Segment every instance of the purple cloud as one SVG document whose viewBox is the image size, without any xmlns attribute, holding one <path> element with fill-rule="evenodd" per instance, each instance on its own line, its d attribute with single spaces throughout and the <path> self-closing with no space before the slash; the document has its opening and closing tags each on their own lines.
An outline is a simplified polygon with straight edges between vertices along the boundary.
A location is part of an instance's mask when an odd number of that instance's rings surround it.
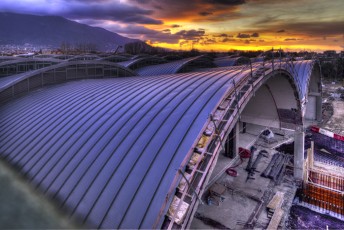
<svg viewBox="0 0 344 230">
<path fill-rule="evenodd" d="M 84 1 L 78 0 L 66 1 L 68 0 L 52 1 L 42 0 L 42 3 L 38 4 L 29 4 L 25 1 L 17 1 L 15 5 L 11 0 L 2 0 L 0 3 L 0 9 L 4 11 L 22 13 L 27 13 L 43 15 L 56 15 L 65 17 L 71 19 L 80 20 L 84 19 L 103 20 L 110 20 L 118 22 L 142 24 L 163 24 L 163 21 L 151 17 L 154 11 L 145 9 L 132 5 L 106 0 L 95 1 L 89 0 Z"/>
</svg>

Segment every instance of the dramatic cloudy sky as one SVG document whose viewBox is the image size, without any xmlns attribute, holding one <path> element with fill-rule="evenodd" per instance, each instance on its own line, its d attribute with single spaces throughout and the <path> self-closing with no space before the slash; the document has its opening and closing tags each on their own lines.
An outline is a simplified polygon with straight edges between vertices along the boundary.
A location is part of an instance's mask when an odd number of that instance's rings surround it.
<svg viewBox="0 0 344 230">
<path fill-rule="evenodd" d="M 313 50 L 317 51 L 329 49 L 342 50 L 344 45 L 344 0 L 14 0 L 0 0 L 0 11 L 36 14 L 41 15 L 58 15 L 93 26 L 98 26 L 131 38 L 138 38 L 156 46 L 178 49 L 188 49 L 192 47 L 202 50 L 215 50 L 226 51 L 230 49 L 268 49 L 272 47 L 293 50 Z"/>
</svg>

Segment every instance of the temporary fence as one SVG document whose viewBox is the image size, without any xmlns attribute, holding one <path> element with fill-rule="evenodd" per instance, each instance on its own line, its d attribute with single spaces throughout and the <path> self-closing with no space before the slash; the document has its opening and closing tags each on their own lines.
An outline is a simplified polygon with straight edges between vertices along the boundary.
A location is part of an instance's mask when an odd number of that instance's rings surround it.
<svg viewBox="0 0 344 230">
<path fill-rule="evenodd" d="M 312 140 L 320 147 L 324 148 L 334 154 L 340 155 L 344 157 L 344 136 L 334 133 L 325 129 L 324 129 L 314 126 L 311 127 L 312 135 Z"/>
</svg>

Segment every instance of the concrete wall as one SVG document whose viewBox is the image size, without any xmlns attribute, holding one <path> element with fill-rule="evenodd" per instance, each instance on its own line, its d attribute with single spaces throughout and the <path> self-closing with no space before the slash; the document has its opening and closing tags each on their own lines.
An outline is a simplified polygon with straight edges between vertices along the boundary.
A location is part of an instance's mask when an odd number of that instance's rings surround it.
<svg viewBox="0 0 344 230">
<path fill-rule="evenodd" d="M 279 128 L 279 119 L 275 102 L 273 97 L 270 91 L 266 85 L 263 85 L 256 93 L 254 97 L 249 101 L 242 113 L 241 117 L 241 121 L 253 124 Z"/>
<path fill-rule="evenodd" d="M 306 104 L 306 108 L 305 119 L 308 120 L 316 120 L 317 116 L 317 106 L 316 104 L 317 100 L 317 96 L 308 95 L 308 100 Z"/>
<path fill-rule="evenodd" d="M 287 76 L 282 74 L 276 74 L 269 79 L 260 87 L 244 109 L 241 115 L 241 120 L 245 122 L 268 127 L 281 128 L 281 122 L 288 123 L 296 123 L 292 120 L 285 120 L 286 114 L 279 114 L 281 110 L 288 115 L 288 111 L 292 112 L 298 110 L 298 103 L 295 90 L 292 86 Z"/>
<path fill-rule="evenodd" d="M 297 102 L 295 96 L 296 98 L 295 92 L 288 79 L 287 76 L 278 74 L 270 78 L 266 83 L 269 87 L 271 91 L 277 106 L 277 108 L 282 109 L 290 109 L 292 108 L 297 109 L 298 107 Z"/>
<path fill-rule="evenodd" d="M 306 120 L 308 120 L 315 121 L 313 120 L 321 121 L 322 117 L 322 98 L 321 91 L 322 93 L 321 84 L 321 75 L 320 70 L 318 66 L 315 66 L 313 70 L 309 81 L 308 88 L 308 94 L 305 107 L 304 116 Z"/>
<path fill-rule="evenodd" d="M 295 131 L 294 136 L 294 175 L 295 179 L 300 180 L 302 180 L 304 171 L 304 145 L 305 133 L 302 131 Z"/>
</svg>

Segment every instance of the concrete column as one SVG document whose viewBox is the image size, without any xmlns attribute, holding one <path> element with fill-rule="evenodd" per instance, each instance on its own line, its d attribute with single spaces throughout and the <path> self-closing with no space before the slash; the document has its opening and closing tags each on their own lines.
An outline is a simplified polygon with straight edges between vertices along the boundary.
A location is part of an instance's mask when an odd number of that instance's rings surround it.
<svg viewBox="0 0 344 230">
<path fill-rule="evenodd" d="M 240 125 L 238 121 L 233 129 L 234 135 L 234 143 L 233 148 L 234 148 L 233 150 L 235 154 L 235 156 L 237 156 L 239 152 L 238 148 L 240 147 L 239 144 L 240 127 Z"/>
<path fill-rule="evenodd" d="M 322 120 L 322 99 L 321 95 L 319 96 L 317 96 L 316 99 L 316 120 L 319 122 L 323 121 Z"/>
<path fill-rule="evenodd" d="M 302 131 L 298 131 L 297 129 L 294 134 L 294 175 L 295 179 L 300 180 L 304 179 L 303 178 L 304 168 L 304 145 L 305 133 Z"/>
<path fill-rule="evenodd" d="M 239 143 L 239 123 L 237 123 L 228 135 L 226 141 L 225 139 L 224 148 L 225 152 L 224 155 L 228 157 L 232 158 L 236 157 L 238 153 Z"/>
</svg>

